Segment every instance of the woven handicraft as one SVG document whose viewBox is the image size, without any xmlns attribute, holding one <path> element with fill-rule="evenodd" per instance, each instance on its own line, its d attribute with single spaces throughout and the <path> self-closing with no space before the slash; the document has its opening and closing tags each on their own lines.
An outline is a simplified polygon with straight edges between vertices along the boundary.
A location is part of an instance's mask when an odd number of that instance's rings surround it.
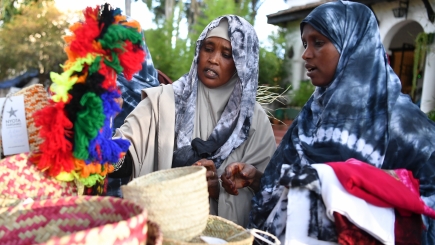
<svg viewBox="0 0 435 245">
<path fill-rule="evenodd" d="M 127 80 L 131 80 L 132 76 L 142 68 L 142 63 L 145 57 L 142 30 L 139 23 L 122 15 L 119 8 L 114 9 L 108 3 L 94 8 L 88 7 L 83 12 L 84 20 L 69 27 L 71 35 L 64 37 L 66 44 L 65 51 L 68 58 L 62 67 L 63 73 L 50 73 L 50 77 L 53 82 L 49 89 L 51 94 L 49 104 L 34 114 L 36 126 L 40 127 L 40 135 L 43 141 L 39 147 L 39 152 L 32 154 L 31 159 L 41 171 L 46 171 L 48 175 L 63 181 L 78 181 L 87 188 L 103 182 L 108 173 L 113 172 L 114 166 L 125 154 L 129 147 L 130 141 L 123 139 L 112 139 L 112 119 L 121 109 L 116 101 L 121 95 L 116 82 L 118 73 L 123 73 Z"/>
<path fill-rule="evenodd" d="M 39 136 L 39 132 L 40 128 L 35 125 L 33 114 L 37 111 L 48 105 L 49 97 L 42 84 L 36 84 L 29 86 L 22 89 L 12 95 L 13 96 L 23 95 L 24 99 L 25 113 L 26 123 L 28 135 L 29 145 L 30 151 L 34 152 L 39 150 L 39 145 L 42 143 L 43 139 Z M 0 147 L 2 147 L 2 142 L 0 137 Z"/>
<path fill-rule="evenodd" d="M 40 127 L 36 127 L 33 114 L 44 107 L 49 104 L 49 97 L 42 84 L 35 84 L 17 91 L 13 96 L 22 95 L 24 96 L 25 114 L 28 134 L 30 149 L 31 152 L 35 152 L 39 151 L 39 146 L 43 140 L 39 135 L 39 131 Z"/>
<path fill-rule="evenodd" d="M 49 176 L 44 172 L 39 171 L 34 164 L 29 161 L 27 153 L 24 153 L 4 158 L 0 162 L 0 207 L 5 207 L 15 205 L 24 200 L 31 198 L 34 200 L 42 200 L 62 197 L 73 196 L 77 196 L 77 189 L 74 182 L 67 182 L 59 181 Z"/>
<path fill-rule="evenodd" d="M 182 167 L 157 171 L 140 177 L 121 187 L 122 192 L 124 199 L 133 201 L 144 207 L 148 210 L 149 219 L 159 225 L 164 238 L 169 238 L 187 241 L 200 234 L 205 229 L 209 213 L 209 202 L 205 168 L 197 166 Z"/>
<path fill-rule="evenodd" d="M 200 235 L 205 236 L 214 237 L 222 239 L 226 241 L 228 245 L 252 245 L 254 240 L 254 236 L 242 227 L 238 225 L 233 222 L 217 216 L 209 215 L 206 227 Z M 202 240 L 200 238 L 200 236 L 196 236 L 188 242 L 164 237 L 163 245 L 196 245 L 207 244 Z"/>
<path fill-rule="evenodd" d="M 80 197 L 72 197 L 40 201 L 29 204 L 0 209 L 0 244 L 6 245 L 43 244 L 51 245 L 58 244 L 84 244 L 88 245 L 107 244 L 114 245 L 145 244 L 147 237 L 147 214 L 145 209 L 131 202 L 119 198 L 107 197 L 97 197 L 84 196 Z"/>
</svg>

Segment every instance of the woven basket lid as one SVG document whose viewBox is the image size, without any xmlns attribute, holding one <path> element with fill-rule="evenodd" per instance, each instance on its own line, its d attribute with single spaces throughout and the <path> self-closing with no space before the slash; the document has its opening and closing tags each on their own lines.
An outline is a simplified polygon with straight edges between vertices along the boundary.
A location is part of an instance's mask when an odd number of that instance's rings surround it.
<svg viewBox="0 0 435 245">
<path fill-rule="evenodd" d="M 83 197 L 72 197 L 39 201 L 29 204 L 0 209 L 0 244 L 12 244 L 16 245 L 29 244 L 87 244 L 91 245 L 100 244 L 111 244 L 116 245 L 127 244 L 145 244 L 147 235 L 147 213 L 145 209 L 131 202 L 119 198 L 107 197 L 81 196 Z"/>
<path fill-rule="evenodd" d="M 0 207 L 12 206 L 28 198 L 32 198 L 34 200 L 42 200 L 70 196 L 77 196 L 77 188 L 74 182 L 66 182 L 60 181 L 48 176 L 43 172 L 37 169 L 35 165 L 28 160 L 28 153 L 20 153 L 22 154 L 13 155 L 0 160 Z"/>
</svg>

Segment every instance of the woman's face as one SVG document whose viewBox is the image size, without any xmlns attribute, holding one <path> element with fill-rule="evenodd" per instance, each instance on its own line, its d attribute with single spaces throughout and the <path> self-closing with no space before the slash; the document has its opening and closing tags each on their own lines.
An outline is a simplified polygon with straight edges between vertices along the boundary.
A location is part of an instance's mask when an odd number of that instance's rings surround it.
<svg viewBox="0 0 435 245">
<path fill-rule="evenodd" d="M 198 77 L 204 85 L 210 88 L 215 88 L 220 86 L 226 84 L 236 71 L 235 64 L 232 56 L 232 52 L 231 43 L 227 40 L 222 38 L 216 37 L 209 37 L 203 41 L 199 53 L 199 61 L 197 69 Z"/>
<path fill-rule="evenodd" d="M 333 80 L 340 57 L 339 53 L 331 41 L 326 37 L 313 28 L 310 24 L 305 24 L 303 28 L 302 36 L 301 37 L 305 50 L 302 55 L 302 57 L 305 61 L 305 67 L 307 70 L 307 76 L 311 78 L 312 84 L 315 86 L 324 87 L 329 85 Z"/>
</svg>

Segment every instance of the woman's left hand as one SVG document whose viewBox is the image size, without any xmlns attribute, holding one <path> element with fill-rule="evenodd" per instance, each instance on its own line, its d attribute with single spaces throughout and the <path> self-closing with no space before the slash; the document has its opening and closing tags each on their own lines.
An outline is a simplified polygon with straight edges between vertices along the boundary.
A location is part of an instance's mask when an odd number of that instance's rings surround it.
<svg viewBox="0 0 435 245">
<path fill-rule="evenodd" d="M 217 171 L 214 163 L 212 160 L 202 159 L 193 164 L 193 166 L 201 166 L 205 167 L 207 171 L 206 174 L 207 179 L 209 196 L 214 199 L 218 201 L 220 189 L 219 182 L 217 174 Z"/>
</svg>

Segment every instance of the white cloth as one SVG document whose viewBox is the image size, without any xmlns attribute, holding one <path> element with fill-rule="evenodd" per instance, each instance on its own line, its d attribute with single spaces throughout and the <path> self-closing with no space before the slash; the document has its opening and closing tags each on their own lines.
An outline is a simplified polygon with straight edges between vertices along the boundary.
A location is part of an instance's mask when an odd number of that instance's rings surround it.
<svg viewBox="0 0 435 245">
<path fill-rule="evenodd" d="M 347 192 L 339 181 L 333 169 L 328 164 L 312 164 L 312 167 L 316 169 L 320 178 L 322 198 L 326 207 L 328 218 L 334 221 L 333 213 L 336 212 L 346 217 L 349 221 L 375 238 L 384 244 L 391 245 L 395 244 L 394 226 L 395 222 L 395 216 L 394 209 L 375 206 Z"/>
<path fill-rule="evenodd" d="M 288 189 L 287 199 L 288 198 L 286 230 L 284 243 L 281 239 L 281 243 L 287 245 L 300 245 L 304 244 L 313 245 L 334 245 L 338 244 L 334 242 L 322 241 L 308 236 L 309 223 L 310 215 L 310 202 L 309 195 L 310 190 L 302 187 Z"/>
</svg>

